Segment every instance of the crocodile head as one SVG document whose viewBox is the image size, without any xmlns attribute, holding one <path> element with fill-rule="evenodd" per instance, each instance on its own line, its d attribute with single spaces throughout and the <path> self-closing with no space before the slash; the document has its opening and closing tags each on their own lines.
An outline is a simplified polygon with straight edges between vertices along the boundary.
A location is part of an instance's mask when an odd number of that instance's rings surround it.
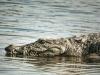
<svg viewBox="0 0 100 75">
<path fill-rule="evenodd" d="M 6 54 L 8 56 L 16 56 L 20 55 L 24 56 L 22 55 L 27 56 L 28 55 L 33 56 L 37 56 L 50 57 L 60 55 L 64 53 L 65 51 L 65 47 L 61 46 L 55 46 L 45 49 L 47 50 L 43 50 L 39 48 L 38 47 L 38 51 L 37 49 L 36 51 L 34 47 L 32 51 L 31 49 L 28 53 L 28 51 L 24 49 L 25 50 L 21 50 L 21 48 L 17 46 L 11 45 L 9 45 L 9 46 L 5 48 Z M 39 49 L 40 49 L 40 50 L 39 51 Z"/>
</svg>

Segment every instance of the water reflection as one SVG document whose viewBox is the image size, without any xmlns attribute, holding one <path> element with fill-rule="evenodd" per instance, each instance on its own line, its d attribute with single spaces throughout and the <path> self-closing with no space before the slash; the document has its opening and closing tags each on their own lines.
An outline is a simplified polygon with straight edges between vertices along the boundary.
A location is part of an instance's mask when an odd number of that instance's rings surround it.
<svg viewBox="0 0 100 75">
<path fill-rule="evenodd" d="M 56 75 L 67 75 L 65 74 L 72 75 L 79 75 L 90 74 L 90 75 L 92 74 L 97 75 L 95 74 L 99 74 L 100 70 L 100 64 L 98 63 L 88 63 L 82 62 L 80 58 L 71 57 L 71 58 L 62 57 L 46 58 L 37 57 L 31 58 L 20 58 L 10 57 L 6 57 L 4 58 L 3 56 L 3 60 L 2 58 L 3 63 L 1 63 L 2 70 L 0 70 L 2 73 L 2 71 L 7 72 L 8 72 L 8 75 L 12 74 L 10 75 L 17 73 L 15 72 L 19 72 L 19 75 L 23 74 L 24 73 L 25 75 L 29 74 L 29 75 L 33 74 L 40 75 L 50 74 L 51 75 L 51 74 Z M 8 66 L 6 65 L 9 64 Z M 7 68 L 8 67 L 10 68 Z"/>
<path fill-rule="evenodd" d="M 83 60 L 81 58 L 75 57 L 57 57 L 45 58 L 41 57 L 43 58 L 39 57 L 37 57 L 36 56 L 37 62 L 38 60 L 37 65 L 40 64 L 38 65 L 45 65 L 50 63 L 54 64 L 61 63 L 74 63 L 72 64 L 77 63 L 83 63 Z M 30 63 L 30 62 L 29 61 L 29 63 Z M 42 63 L 43 64 L 41 64 L 41 63 Z"/>
</svg>

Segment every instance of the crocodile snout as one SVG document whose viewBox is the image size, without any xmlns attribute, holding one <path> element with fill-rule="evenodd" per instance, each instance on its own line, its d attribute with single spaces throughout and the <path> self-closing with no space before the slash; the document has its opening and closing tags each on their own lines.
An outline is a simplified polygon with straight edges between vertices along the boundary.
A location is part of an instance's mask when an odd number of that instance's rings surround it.
<svg viewBox="0 0 100 75">
<path fill-rule="evenodd" d="M 7 53 L 8 54 L 15 54 L 16 52 L 15 46 L 14 45 L 10 45 L 6 47 L 5 50 Z"/>
</svg>

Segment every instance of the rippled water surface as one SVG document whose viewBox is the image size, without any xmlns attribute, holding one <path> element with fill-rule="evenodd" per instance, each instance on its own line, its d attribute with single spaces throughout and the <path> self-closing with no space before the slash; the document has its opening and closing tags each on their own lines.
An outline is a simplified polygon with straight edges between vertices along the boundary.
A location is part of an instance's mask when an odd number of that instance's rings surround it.
<svg viewBox="0 0 100 75">
<path fill-rule="evenodd" d="M 20 58 L 10 57 L 6 57 L 5 54 L 4 48 L 10 44 L 15 44 L 20 45 L 28 43 L 33 42 L 39 38 L 51 38 L 68 37 L 73 35 L 77 35 L 86 33 L 95 32 L 100 32 L 100 0 L 0 0 L 0 75 L 100 75 L 100 63 L 90 62 L 85 63 L 81 62 L 81 59 L 77 58 L 67 58 L 63 57 L 47 58 Z"/>
</svg>

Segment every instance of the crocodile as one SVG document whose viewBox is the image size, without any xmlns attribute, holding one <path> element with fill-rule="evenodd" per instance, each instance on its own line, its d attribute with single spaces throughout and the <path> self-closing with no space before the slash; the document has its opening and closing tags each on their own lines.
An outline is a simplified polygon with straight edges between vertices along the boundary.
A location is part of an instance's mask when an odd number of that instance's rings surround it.
<svg viewBox="0 0 100 75">
<path fill-rule="evenodd" d="M 100 56 L 100 33 L 90 33 L 88 34 L 77 36 L 68 37 L 64 38 L 50 39 L 39 39 L 32 43 L 27 44 L 19 46 L 12 45 L 12 44 L 8 46 L 5 48 L 6 54 L 6 55 L 10 56 L 14 55 L 15 56 L 25 56 L 40 57 L 47 57 L 62 56 L 69 56 L 82 57 L 90 55 L 92 53 L 94 53 Z"/>
</svg>

